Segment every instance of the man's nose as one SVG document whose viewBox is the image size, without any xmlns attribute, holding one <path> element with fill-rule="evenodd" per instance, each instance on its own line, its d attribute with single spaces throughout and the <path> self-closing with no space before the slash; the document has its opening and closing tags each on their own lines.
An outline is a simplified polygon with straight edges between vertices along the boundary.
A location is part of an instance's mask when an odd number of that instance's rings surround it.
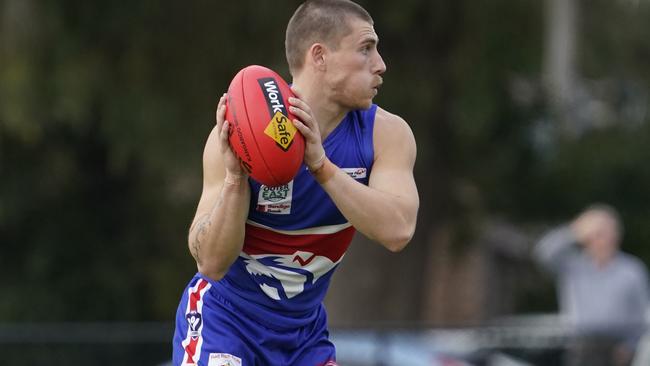
<svg viewBox="0 0 650 366">
<path fill-rule="evenodd" d="M 377 53 L 377 58 L 374 69 L 373 68 L 373 73 L 381 75 L 381 74 L 385 73 L 386 69 L 386 65 L 384 62 L 382 57 Z"/>
</svg>

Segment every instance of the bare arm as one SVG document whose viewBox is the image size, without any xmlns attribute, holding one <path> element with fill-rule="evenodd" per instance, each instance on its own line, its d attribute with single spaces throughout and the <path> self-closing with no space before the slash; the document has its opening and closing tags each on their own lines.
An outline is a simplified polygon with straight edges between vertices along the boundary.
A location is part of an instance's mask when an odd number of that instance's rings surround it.
<svg viewBox="0 0 650 366">
<path fill-rule="evenodd" d="M 306 152 L 306 165 L 313 171 L 316 178 L 348 221 L 358 230 L 371 239 L 378 242 L 391 251 L 399 251 L 407 245 L 414 233 L 419 203 L 419 198 L 413 175 L 413 168 L 416 156 L 415 140 L 409 127 L 404 120 L 379 108 L 375 120 L 374 139 L 375 159 L 368 187 L 350 177 L 326 158 L 313 159 L 319 153 Z M 321 146 L 320 135 L 312 133 L 315 125 L 310 114 L 298 111 L 298 116 L 305 120 L 304 124 L 296 124 L 308 141 L 307 146 Z M 308 107 L 297 101 L 296 105 L 308 110 Z"/>
<path fill-rule="evenodd" d="M 248 214 L 250 191 L 246 176 L 239 166 L 238 162 L 228 145 L 228 123 L 224 121 L 225 109 L 225 100 L 223 96 L 219 102 L 216 115 L 217 124 L 211 133 L 206 144 L 203 157 L 203 170 L 204 176 L 202 193 L 192 225 L 189 231 L 188 240 L 189 249 L 197 264 L 199 272 L 218 281 L 222 277 L 241 252 L 243 242 L 246 218 Z"/>
<path fill-rule="evenodd" d="M 570 262 L 578 250 L 575 246 L 576 240 L 576 236 L 570 225 L 565 225 L 551 230 L 542 237 L 535 246 L 534 251 L 534 258 L 547 269 L 557 274 L 562 272 L 568 267 Z"/>
<path fill-rule="evenodd" d="M 337 167 L 330 179 L 321 184 L 339 209 L 355 228 L 371 239 L 376 241 L 392 251 L 398 251 L 404 248 L 412 238 L 414 232 L 419 204 L 418 194 L 413 175 L 413 168 L 416 156 L 415 140 L 409 127 L 402 119 L 379 108 L 376 116 L 374 137 L 375 159 L 368 187 L 359 183 Z M 327 160 L 325 164 L 333 164 Z"/>
</svg>

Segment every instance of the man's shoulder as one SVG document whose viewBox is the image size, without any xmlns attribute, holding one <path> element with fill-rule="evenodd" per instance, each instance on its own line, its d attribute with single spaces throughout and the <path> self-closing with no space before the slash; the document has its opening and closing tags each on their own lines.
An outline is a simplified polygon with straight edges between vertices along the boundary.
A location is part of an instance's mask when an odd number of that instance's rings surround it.
<svg viewBox="0 0 650 366">
<path fill-rule="evenodd" d="M 401 117 L 395 114 L 391 113 L 380 107 L 377 107 L 373 137 L 375 150 L 375 158 L 381 155 L 388 156 L 402 156 L 412 163 L 415 159 L 417 149 L 414 135 L 408 123 Z"/>
<path fill-rule="evenodd" d="M 616 271 L 625 283 L 636 284 L 643 286 L 648 286 L 647 282 L 648 280 L 648 272 L 645 265 L 640 259 L 630 254 L 622 252 L 619 252 L 616 258 Z"/>
<path fill-rule="evenodd" d="M 378 106 L 375 117 L 375 133 L 383 136 L 392 140 L 402 138 L 410 139 L 413 135 L 412 129 L 406 121 L 400 116 L 390 112 Z"/>
<path fill-rule="evenodd" d="M 383 124 L 393 125 L 393 127 L 397 127 L 395 125 L 403 126 L 404 127 L 410 129 L 410 128 L 406 121 L 400 116 L 396 114 L 390 112 L 386 110 L 379 106 L 377 106 L 375 117 L 375 123 L 385 125 Z"/>
<path fill-rule="evenodd" d="M 647 276 L 647 268 L 643 261 L 642 261 L 637 257 L 633 255 L 624 252 L 620 252 L 618 256 L 619 262 L 624 269 L 634 275 L 638 275 Z"/>
</svg>

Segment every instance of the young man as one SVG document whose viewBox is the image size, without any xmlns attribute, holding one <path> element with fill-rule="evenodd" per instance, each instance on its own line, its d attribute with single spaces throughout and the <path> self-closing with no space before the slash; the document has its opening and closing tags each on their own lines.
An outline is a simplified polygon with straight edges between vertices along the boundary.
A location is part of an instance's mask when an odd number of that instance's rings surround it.
<svg viewBox="0 0 650 366">
<path fill-rule="evenodd" d="M 173 357 L 174 365 L 336 365 L 334 347 L 328 339 L 326 314 L 322 304 L 333 271 L 341 260 L 356 230 L 394 252 L 404 249 L 414 233 L 419 200 L 412 172 L 416 155 L 414 136 L 404 120 L 371 103 L 381 84 L 386 67 L 377 50 L 378 39 L 370 16 L 363 8 L 348 0 L 316 0 L 306 2 L 298 8 L 288 24 L 285 45 L 294 91 L 299 98 L 290 98 L 291 110 L 297 118 L 294 123 L 306 139 L 304 166 L 291 183 L 279 188 L 266 187 L 248 178 L 240 167 L 228 144 L 228 121 L 224 120 L 226 95 L 219 100 L 216 115 L 217 125 L 209 136 L 204 153 L 204 182 L 203 191 L 189 235 L 189 248 L 198 265 L 198 273 L 189 283 L 178 308 Z"/>
</svg>

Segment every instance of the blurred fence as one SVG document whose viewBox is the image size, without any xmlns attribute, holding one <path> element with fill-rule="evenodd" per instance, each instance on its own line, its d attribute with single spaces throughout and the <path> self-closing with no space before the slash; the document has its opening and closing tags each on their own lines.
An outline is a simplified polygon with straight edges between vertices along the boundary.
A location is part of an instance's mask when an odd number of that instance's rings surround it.
<svg viewBox="0 0 650 366">
<path fill-rule="evenodd" d="M 336 345 L 339 364 L 349 366 L 448 366 L 461 365 L 492 366 L 515 365 L 561 365 L 561 357 L 571 338 L 569 330 L 558 317 L 545 315 L 504 318 L 485 326 L 453 329 L 395 326 L 352 328 L 334 328 L 331 333 L 332 340 Z M 138 365 L 149 366 L 170 365 L 173 323 L 63 323 L 29 324 L 0 324 L 0 349 L 3 359 L 0 365 L 35 365 L 100 365 Z M 650 359 L 646 358 L 634 365 L 650 365 Z"/>
<path fill-rule="evenodd" d="M 342 365 L 355 366 L 370 366 L 407 365 L 411 366 L 502 365 L 540 365 L 549 366 L 561 364 L 561 357 L 571 337 L 570 330 L 560 318 L 554 315 L 542 315 L 540 316 L 520 316 L 504 318 L 484 326 L 459 328 L 438 328 L 412 327 L 408 328 L 388 327 L 381 329 L 335 329 L 332 333 L 332 339 L 337 347 L 337 358 Z"/>
<path fill-rule="evenodd" d="M 173 323 L 16 323 L 14 324 L 0 324 L 0 353 L 2 357 L 0 365 L 7 366 L 73 365 L 104 366 L 131 365 L 158 365 L 167 362 L 171 357 L 171 342 L 173 331 Z"/>
</svg>

